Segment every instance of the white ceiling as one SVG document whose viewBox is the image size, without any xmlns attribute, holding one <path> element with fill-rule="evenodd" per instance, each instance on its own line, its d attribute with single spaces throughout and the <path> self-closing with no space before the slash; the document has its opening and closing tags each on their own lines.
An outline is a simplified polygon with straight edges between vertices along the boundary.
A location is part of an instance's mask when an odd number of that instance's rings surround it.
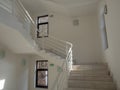
<svg viewBox="0 0 120 90">
<path fill-rule="evenodd" d="M 42 12 L 49 12 L 47 13 L 51 12 L 55 12 L 62 13 L 66 14 L 66 13 L 72 16 L 77 16 L 89 14 L 95 13 L 97 9 L 96 10 L 98 1 L 101 1 L 99 0 L 21 0 L 24 5 L 31 14 L 36 15 Z"/>
</svg>

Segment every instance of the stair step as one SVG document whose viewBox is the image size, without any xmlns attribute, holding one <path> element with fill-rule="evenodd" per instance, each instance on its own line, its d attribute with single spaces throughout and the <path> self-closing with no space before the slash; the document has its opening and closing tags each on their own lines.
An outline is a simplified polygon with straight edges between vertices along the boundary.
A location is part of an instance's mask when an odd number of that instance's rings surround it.
<svg viewBox="0 0 120 90">
<path fill-rule="evenodd" d="M 110 73 L 108 69 L 106 64 L 91 64 L 87 65 L 73 65 L 73 68 L 71 72 L 70 73 L 69 79 L 68 82 L 68 88 L 65 90 L 116 90 L 116 86 L 114 82 L 113 84 L 112 76 L 111 78 Z"/>
<path fill-rule="evenodd" d="M 101 76 L 103 77 L 106 76 L 104 77 L 109 76 L 109 73 L 105 72 L 80 72 L 78 73 L 70 73 L 70 76 Z"/>
<path fill-rule="evenodd" d="M 92 70 L 90 69 L 94 70 L 103 69 L 107 69 L 108 68 L 106 64 L 90 64 L 88 65 L 74 65 L 72 66 L 73 70 Z"/>
<path fill-rule="evenodd" d="M 80 71 L 71 71 L 70 74 L 72 76 L 76 75 L 75 76 L 88 75 L 109 75 L 109 71 L 107 70 L 82 70 Z"/>
<path fill-rule="evenodd" d="M 100 82 L 96 81 L 79 81 L 73 80 L 69 80 L 68 85 L 69 88 L 84 88 L 97 89 L 115 89 L 115 84 L 112 82 L 102 82 L 98 81 Z"/>
<path fill-rule="evenodd" d="M 73 71 L 73 70 L 69 73 L 74 74 L 87 73 L 107 73 L 108 75 L 109 71 L 110 70 L 85 70 Z"/>
<path fill-rule="evenodd" d="M 117 90 L 115 89 L 109 89 L 111 88 L 107 89 L 95 89 L 83 88 L 67 88 L 63 90 Z"/>
<path fill-rule="evenodd" d="M 110 76 L 102 77 L 104 76 L 100 77 L 102 76 L 97 77 L 93 76 L 71 76 L 70 75 L 69 80 L 75 80 L 79 81 L 77 80 L 84 81 L 113 81 L 111 77 Z"/>
</svg>

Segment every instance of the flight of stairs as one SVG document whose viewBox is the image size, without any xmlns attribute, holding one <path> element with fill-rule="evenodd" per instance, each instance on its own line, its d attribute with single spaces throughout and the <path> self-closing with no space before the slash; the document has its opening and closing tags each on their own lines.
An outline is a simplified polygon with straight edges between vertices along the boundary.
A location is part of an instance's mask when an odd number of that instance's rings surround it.
<svg viewBox="0 0 120 90">
<path fill-rule="evenodd" d="M 70 76 L 68 82 L 68 88 L 65 90 L 116 90 L 116 86 L 112 79 L 112 76 L 111 78 L 110 73 L 106 64 L 91 64 L 89 65 L 73 65 L 73 69 L 70 74 Z"/>
</svg>

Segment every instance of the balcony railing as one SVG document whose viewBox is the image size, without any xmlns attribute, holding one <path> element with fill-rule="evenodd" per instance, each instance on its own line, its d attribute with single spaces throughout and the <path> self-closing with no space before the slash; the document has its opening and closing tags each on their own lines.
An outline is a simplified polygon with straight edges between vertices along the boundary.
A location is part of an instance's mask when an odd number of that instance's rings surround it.
<svg viewBox="0 0 120 90">
<path fill-rule="evenodd" d="M 51 52 L 57 55 L 58 56 L 59 56 L 63 59 L 64 59 L 62 66 L 60 66 L 61 71 L 59 72 L 58 73 L 57 77 L 53 84 L 53 85 L 50 90 L 64 90 L 65 87 L 67 87 L 67 82 L 70 70 L 72 69 L 72 58 L 73 60 L 72 55 L 72 49 L 73 45 L 69 42 L 62 40 L 56 39 L 56 37 L 50 36 L 49 37 L 45 38 L 47 37 L 43 37 L 38 39 L 39 43 L 37 44 L 39 44 L 39 48 L 42 50 L 44 50 L 49 53 L 50 52 Z"/>
<path fill-rule="evenodd" d="M 36 26 L 37 26 L 33 20 L 30 15 L 24 7 L 22 3 L 18 0 L 0 0 L 0 7 L 4 8 L 7 11 L 12 15 L 16 17 L 20 23 L 21 22 L 23 25 L 23 26 L 30 37 L 32 37 L 31 39 L 37 40 L 37 43 L 39 47 L 39 50 L 45 50 L 47 52 L 51 52 L 58 56 L 59 56 L 64 59 L 62 66 L 60 66 L 61 70 L 58 74 L 57 78 L 56 79 L 53 84 L 53 85 L 50 90 L 62 90 L 64 89 L 64 85 L 67 85 L 67 81 L 69 73 L 72 68 L 72 47 L 73 47 L 71 43 L 69 42 L 57 39 L 55 38 L 57 37 L 50 36 L 46 38 L 37 39 L 35 35 L 36 35 L 35 32 L 37 28 Z"/>
<path fill-rule="evenodd" d="M 33 37 L 36 37 L 34 36 L 33 35 L 35 35 L 35 32 L 36 26 L 33 20 L 28 12 L 24 7 L 22 3 L 21 4 L 20 0 L 0 0 L 0 7 L 3 8 L 6 12 L 7 10 L 7 14 L 14 17 L 15 19 L 16 17 L 16 20 L 20 23 L 21 23 L 23 29 L 20 29 L 20 31 L 18 27 L 18 31 L 22 33 L 22 34 L 32 45 L 36 46 L 36 45 L 33 39 L 35 39 Z M 30 36 L 32 35 L 32 37 Z"/>
</svg>

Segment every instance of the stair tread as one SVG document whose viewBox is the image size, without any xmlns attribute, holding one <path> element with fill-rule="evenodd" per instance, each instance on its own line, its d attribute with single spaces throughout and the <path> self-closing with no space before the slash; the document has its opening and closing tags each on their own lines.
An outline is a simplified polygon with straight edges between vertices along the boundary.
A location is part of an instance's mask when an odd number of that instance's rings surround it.
<svg viewBox="0 0 120 90">
<path fill-rule="evenodd" d="M 94 70 L 99 69 L 107 69 L 107 65 L 105 64 L 89 64 L 87 65 L 74 65 L 72 66 L 73 70 L 87 70 L 96 69 Z"/>
<path fill-rule="evenodd" d="M 107 68 L 105 69 L 81 69 L 75 70 L 77 69 L 72 69 L 71 72 L 75 72 L 88 71 L 109 71 Z"/>
<path fill-rule="evenodd" d="M 97 71 L 99 70 L 82 70 L 80 71 L 72 71 L 71 70 L 70 75 L 79 74 L 77 75 L 82 74 L 80 75 L 85 74 L 102 74 L 107 75 L 105 74 L 109 75 L 109 71 L 107 70 L 103 70 L 105 71 L 101 70 Z"/>
<path fill-rule="evenodd" d="M 115 89 L 109 89 L 111 88 L 107 89 L 94 89 L 90 88 L 92 89 L 88 88 L 67 88 L 64 90 L 117 90 Z"/>
<path fill-rule="evenodd" d="M 70 81 L 69 79 L 68 86 L 71 87 L 75 87 L 88 88 L 115 88 L 115 84 L 112 82 L 102 82 L 98 81 L 100 82 L 96 81 L 78 81 L 74 80 L 76 81 Z"/>
<path fill-rule="evenodd" d="M 93 81 L 95 80 L 91 81 L 86 81 L 74 80 L 69 80 L 68 83 L 84 83 L 97 84 L 104 84 L 102 83 L 107 84 L 114 84 L 114 83 L 110 81 L 106 82 L 100 81 Z"/>
<path fill-rule="evenodd" d="M 112 80 L 112 77 L 108 75 L 106 76 L 101 76 L 103 77 L 99 76 L 69 76 L 69 78 L 73 77 L 78 78 L 80 77 L 83 78 L 81 77 L 86 78 L 111 78 Z"/>
<path fill-rule="evenodd" d="M 77 71 L 72 71 L 69 73 L 101 73 L 99 72 L 104 73 L 109 73 L 109 70 L 81 70 Z"/>
<path fill-rule="evenodd" d="M 79 81 L 77 80 L 84 81 L 82 80 L 87 81 L 87 80 L 90 81 L 113 81 L 111 77 L 107 76 L 109 77 L 95 77 L 87 76 L 89 77 L 85 76 L 81 76 L 77 77 L 72 76 L 68 78 L 70 79 L 68 80 L 75 80 Z"/>
<path fill-rule="evenodd" d="M 71 70 L 70 75 L 68 81 L 68 88 L 65 90 L 116 90 L 116 86 L 112 79 L 112 76 L 111 78 L 110 73 L 108 69 L 106 64 L 92 64 L 88 65 L 73 65 L 73 69 Z"/>
<path fill-rule="evenodd" d="M 89 73 L 85 72 L 87 73 L 71 73 L 70 76 L 109 76 L 109 73 Z"/>
<path fill-rule="evenodd" d="M 96 63 L 98 64 L 95 63 L 93 64 L 83 64 L 77 65 L 73 65 L 73 67 L 76 66 L 106 66 L 107 68 L 107 64 L 105 63 Z"/>
</svg>

